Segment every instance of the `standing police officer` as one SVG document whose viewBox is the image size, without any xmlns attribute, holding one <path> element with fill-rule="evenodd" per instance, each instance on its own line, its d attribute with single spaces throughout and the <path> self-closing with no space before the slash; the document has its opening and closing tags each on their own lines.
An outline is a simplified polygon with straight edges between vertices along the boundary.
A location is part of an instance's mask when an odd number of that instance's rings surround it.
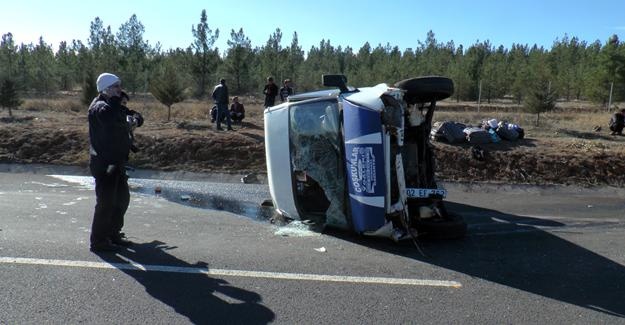
<svg viewBox="0 0 625 325">
<path fill-rule="evenodd" d="M 231 126 L 231 118 L 228 109 L 229 99 L 228 88 L 226 85 L 226 80 L 222 78 L 219 84 L 215 86 L 214 91 L 213 89 L 212 97 L 217 107 L 216 126 L 216 130 L 223 131 L 221 127 L 221 122 L 222 116 L 226 116 L 225 117 L 227 124 L 227 130 L 234 130 Z"/>
<path fill-rule="evenodd" d="M 124 108 L 121 104 L 122 97 L 121 81 L 115 74 L 103 73 L 97 79 L 97 89 L 99 94 L 90 105 L 88 114 L 90 147 L 90 170 L 95 180 L 96 202 L 90 238 L 90 250 L 94 252 L 115 251 L 124 246 L 131 246 L 132 242 L 126 239 L 121 231 L 124 221 L 124 215 L 129 205 L 129 191 L 125 169 L 132 142 L 129 132 L 132 126 L 139 126 L 143 124 L 143 118 L 136 112 Z"/>
</svg>

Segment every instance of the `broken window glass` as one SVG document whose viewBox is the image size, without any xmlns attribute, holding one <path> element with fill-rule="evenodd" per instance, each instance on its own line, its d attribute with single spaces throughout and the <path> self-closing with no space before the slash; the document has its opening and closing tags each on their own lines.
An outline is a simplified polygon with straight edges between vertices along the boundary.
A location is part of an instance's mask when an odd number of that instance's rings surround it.
<svg viewBox="0 0 625 325">
<path fill-rule="evenodd" d="M 344 176 L 339 129 L 339 112 L 337 100 L 331 100 L 293 105 L 290 109 L 290 127 L 291 165 L 296 185 L 296 203 L 303 217 L 328 225 L 347 229 L 347 222 L 344 213 Z"/>
</svg>

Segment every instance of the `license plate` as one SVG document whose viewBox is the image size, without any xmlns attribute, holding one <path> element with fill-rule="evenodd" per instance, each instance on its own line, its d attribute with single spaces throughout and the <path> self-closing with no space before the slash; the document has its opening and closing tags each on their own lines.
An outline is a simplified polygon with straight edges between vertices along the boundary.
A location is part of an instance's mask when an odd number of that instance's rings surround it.
<svg viewBox="0 0 625 325">
<path fill-rule="evenodd" d="M 412 188 L 406 188 L 406 191 L 407 197 L 414 198 L 427 198 L 431 196 L 429 195 L 440 195 L 444 198 L 446 197 L 447 193 L 448 192 L 444 189 L 432 189 Z"/>
</svg>

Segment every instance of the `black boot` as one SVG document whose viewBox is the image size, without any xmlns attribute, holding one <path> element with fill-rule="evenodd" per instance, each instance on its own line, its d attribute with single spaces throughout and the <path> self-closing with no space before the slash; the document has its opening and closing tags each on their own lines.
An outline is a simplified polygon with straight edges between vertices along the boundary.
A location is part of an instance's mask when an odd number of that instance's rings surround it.
<svg viewBox="0 0 625 325">
<path fill-rule="evenodd" d="M 92 243 L 90 247 L 90 251 L 93 252 L 115 252 L 120 251 L 122 247 L 113 243 L 109 240 L 99 243 Z"/>
<path fill-rule="evenodd" d="M 110 238 L 111 244 L 112 242 L 115 246 L 116 245 L 124 247 L 129 247 L 133 245 L 134 244 L 132 241 L 128 240 L 124 233 L 120 233 L 117 235 L 111 236 Z"/>
</svg>

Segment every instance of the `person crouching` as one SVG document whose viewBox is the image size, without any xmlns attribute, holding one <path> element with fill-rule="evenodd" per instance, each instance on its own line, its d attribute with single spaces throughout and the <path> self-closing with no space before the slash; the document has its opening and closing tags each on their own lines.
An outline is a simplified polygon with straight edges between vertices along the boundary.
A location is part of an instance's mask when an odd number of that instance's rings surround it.
<svg viewBox="0 0 625 325">
<path fill-rule="evenodd" d="M 621 111 L 614 113 L 609 123 L 609 127 L 612 132 L 611 135 L 623 135 L 623 133 L 622 132 L 625 126 L 625 109 L 622 109 Z"/>
<path fill-rule="evenodd" d="M 236 124 L 242 124 L 242 121 L 245 117 L 245 111 L 244 106 L 243 104 L 239 102 L 239 99 L 236 95 L 232 100 L 233 102 L 230 108 L 230 114 L 232 121 Z"/>
</svg>

